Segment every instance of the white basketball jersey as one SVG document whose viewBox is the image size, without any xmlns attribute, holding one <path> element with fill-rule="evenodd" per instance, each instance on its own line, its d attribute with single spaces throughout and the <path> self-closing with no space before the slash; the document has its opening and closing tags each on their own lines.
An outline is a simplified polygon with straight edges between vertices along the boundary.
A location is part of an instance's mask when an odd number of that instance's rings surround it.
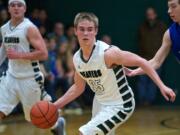
<svg viewBox="0 0 180 135">
<path fill-rule="evenodd" d="M 94 46 L 94 48 L 90 57 L 88 61 L 85 61 L 83 58 L 82 49 L 78 50 L 74 56 L 73 60 L 77 73 L 88 83 L 91 88 L 95 93 L 96 99 L 101 103 L 106 105 L 110 105 L 123 104 L 128 101 L 132 100 L 134 96 L 132 91 L 128 84 L 126 77 L 123 70 L 123 66 L 119 65 L 113 68 L 107 68 L 106 64 L 105 63 L 104 56 L 105 50 L 109 48 L 110 46 L 105 43 L 101 41 L 97 41 Z"/>
<path fill-rule="evenodd" d="M 27 36 L 27 31 L 30 26 L 36 27 L 35 26 L 35 25 L 30 22 L 29 19 L 25 18 L 24 19 L 18 26 L 17 26 L 13 28 L 12 27 L 9 20 L 7 23 L 1 27 L 2 41 L 2 45 L 4 45 L 5 49 L 12 48 L 16 50 L 18 52 L 29 52 L 33 51 L 33 48 L 28 41 Z M 31 77 L 40 72 L 39 61 L 34 61 L 22 59 L 9 59 L 8 68 L 8 72 L 15 77 L 19 78 L 30 77 Z"/>
</svg>

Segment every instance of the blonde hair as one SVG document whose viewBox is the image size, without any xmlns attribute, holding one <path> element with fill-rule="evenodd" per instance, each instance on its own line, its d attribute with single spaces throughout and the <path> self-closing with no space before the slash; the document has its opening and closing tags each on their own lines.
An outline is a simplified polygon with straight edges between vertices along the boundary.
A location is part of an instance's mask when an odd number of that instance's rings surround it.
<svg viewBox="0 0 180 135">
<path fill-rule="evenodd" d="M 180 4 L 180 0 L 178 0 L 178 4 Z M 167 1 L 171 1 L 173 0 L 169 0 Z"/>
<path fill-rule="evenodd" d="M 76 28 L 80 21 L 81 22 L 83 20 L 85 20 L 92 21 L 97 29 L 99 25 L 99 21 L 98 18 L 94 13 L 86 12 L 81 12 L 79 13 L 75 16 L 74 23 L 74 27 Z"/>
</svg>

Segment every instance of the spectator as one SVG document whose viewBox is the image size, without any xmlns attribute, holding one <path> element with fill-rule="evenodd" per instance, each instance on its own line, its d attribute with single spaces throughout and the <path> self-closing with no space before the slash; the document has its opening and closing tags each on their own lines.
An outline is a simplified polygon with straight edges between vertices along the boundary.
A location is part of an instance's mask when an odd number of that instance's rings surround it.
<svg viewBox="0 0 180 135">
<path fill-rule="evenodd" d="M 48 17 L 47 13 L 45 9 L 41 9 L 39 12 L 39 16 L 38 17 L 40 22 L 40 26 L 44 26 L 46 28 L 47 32 L 50 32 L 52 28 L 52 24 Z"/>
<path fill-rule="evenodd" d="M 158 19 L 158 16 L 154 8 L 150 7 L 149 6 L 146 10 L 146 18 L 144 22 L 141 25 L 139 29 L 138 38 L 138 43 L 139 55 L 144 58 L 148 60 L 150 60 L 155 54 L 160 47 L 161 46 L 161 42 L 163 35 L 163 34 L 166 30 L 166 26 L 162 21 Z M 147 104 L 152 104 L 155 100 L 156 99 L 157 87 L 151 79 L 146 75 L 141 75 L 143 76 L 138 76 L 137 91 L 138 89 L 138 103 L 146 105 Z M 160 76 L 161 70 L 162 69 L 160 69 L 157 71 Z"/>
<path fill-rule="evenodd" d="M 39 28 L 41 24 L 39 18 L 39 9 L 38 8 L 34 8 L 30 15 L 29 19 L 32 21 L 30 22 L 32 22 Z"/>
<path fill-rule="evenodd" d="M 44 61 L 45 74 L 45 89 L 47 92 L 47 93 L 51 95 L 53 101 L 57 100 L 56 99 L 54 84 L 55 84 L 55 77 L 58 76 L 58 72 L 56 68 L 56 59 L 57 57 L 55 49 L 56 45 L 55 39 L 54 37 L 50 37 L 48 38 L 44 38 L 45 42 L 46 40 L 46 44 L 48 51 L 48 60 Z"/>
<path fill-rule="evenodd" d="M 7 22 L 9 18 L 9 16 L 7 11 L 4 7 L 1 11 L 0 9 L 0 26 L 1 26 Z"/>
<path fill-rule="evenodd" d="M 70 40 L 75 37 L 74 28 L 74 26 L 72 25 L 68 25 L 66 28 L 66 35 L 68 39 L 69 40 Z"/>
<path fill-rule="evenodd" d="M 67 40 L 63 42 L 59 46 L 57 56 L 56 64 L 59 75 L 56 79 L 55 84 L 55 89 L 61 88 L 60 89 L 62 90 L 62 94 L 66 93 L 66 90 L 74 83 L 73 80 L 74 72 L 73 59 L 73 55 L 71 51 L 71 48 L 68 47 L 68 42 Z M 68 104 L 68 105 L 65 110 L 65 113 L 72 114 L 82 114 L 82 110 L 77 100 L 75 100 Z"/>
<path fill-rule="evenodd" d="M 68 39 L 66 37 L 64 34 L 64 24 L 61 22 L 56 22 L 54 26 L 54 31 L 53 32 L 48 34 L 48 36 L 54 36 L 56 40 L 56 44 L 59 45 L 60 45 L 62 41 L 63 42 Z M 58 46 L 57 47 L 58 49 Z"/>
</svg>

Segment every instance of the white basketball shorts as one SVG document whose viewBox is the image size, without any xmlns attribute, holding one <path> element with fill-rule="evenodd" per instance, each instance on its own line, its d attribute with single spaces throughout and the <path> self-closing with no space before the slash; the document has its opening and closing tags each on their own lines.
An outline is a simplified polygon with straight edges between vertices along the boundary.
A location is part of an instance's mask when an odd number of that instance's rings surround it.
<svg viewBox="0 0 180 135">
<path fill-rule="evenodd" d="M 83 135 L 113 135 L 116 128 L 126 121 L 131 116 L 133 112 L 135 107 L 135 102 L 133 97 L 132 99 L 128 101 L 122 105 L 104 105 L 100 104 L 95 98 L 93 105 L 92 119 L 86 124 L 80 127 L 79 130 Z"/>
<path fill-rule="evenodd" d="M 23 110 L 25 115 L 25 119 L 29 121 L 30 121 L 30 110 L 33 104 L 40 100 L 41 94 L 41 89 L 40 87 L 42 86 L 44 79 L 42 74 L 40 74 L 34 77 L 28 78 L 18 79 L 7 73 L 6 75 L 1 77 L 0 82 L 0 111 L 4 113 L 6 115 L 10 114 L 15 107 L 19 102 L 21 102 L 23 106 Z"/>
</svg>

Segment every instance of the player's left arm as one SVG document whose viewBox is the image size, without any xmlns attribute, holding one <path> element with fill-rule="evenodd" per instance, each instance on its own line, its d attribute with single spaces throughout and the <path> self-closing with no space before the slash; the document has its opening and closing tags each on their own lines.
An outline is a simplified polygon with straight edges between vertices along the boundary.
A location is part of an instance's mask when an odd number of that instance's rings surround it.
<svg viewBox="0 0 180 135">
<path fill-rule="evenodd" d="M 156 72 L 151 66 L 148 61 L 144 59 L 137 55 L 130 52 L 121 50 L 118 48 L 114 46 L 115 47 L 112 47 L 105 52 L 105 62 L 107 66 L 107 67 L 111 67 L 113 65 L 121 65 L 133 67 L 141 67 L 144 71 L 156 84 L 160 89 L 163 96 L 169 101 L 169 100 L 174 101 L 175 99 L 175 94 L 172 89 L 171 89 L 164 85 L 164 84 L 161 80 Z"/>
<path fill-rule="evenodd" d="M 46 60 L 48 56 L 48 54 L 46 46 L 44 41 L 39 31 L 36 27 L 29 27 L 27 31 L 27 38 L 30 44 L 35 49 L 31 52 L 17 52 L 16 50 L 10 49 L 7 50 L 7 54 L 8 58 L 13 59 L 19 59 L 36 60 Z"/>
</svg>

